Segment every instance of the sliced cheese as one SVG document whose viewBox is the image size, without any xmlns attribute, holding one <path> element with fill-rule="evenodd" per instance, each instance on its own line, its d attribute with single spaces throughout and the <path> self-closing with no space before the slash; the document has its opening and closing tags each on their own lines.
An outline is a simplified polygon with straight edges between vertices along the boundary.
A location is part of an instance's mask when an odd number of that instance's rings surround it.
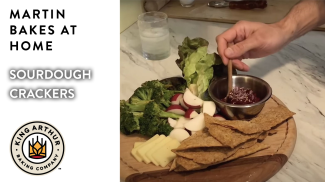
<svg viewBox="0 0 325 182">
<path fill-rule="evenodd" d="M 135 142 L 134 144 L 134 148 L 135 148 L 141 144 L 145 142 Z"/>
<path fill-rule="evenodd" d="M 152 156 L 156 150 L 160 148 L 165 145 L 172 140 L 172 138 L 168 136 L 166 137 L 161 141 L 159 142 L 161 143 L 158 143 L 153 147 L 146 153 L 147 158 L 149 158 L 149 160 L 157 166 L 159 166 L 158 162 L 155 160 L 154 159 Z"/>
<path fill-rule="evenodd" d="M 177 155 L 170 150 L 175 149 L 181 144 L 177 140 L 173 139 L 172 140 L 160 148 L 155 151 L 152 156 L 159 164 L 162 167 L 166 167 L 176 156 Z"/>
<path fill-rule="evenodd" d="M 155 144 L 159 142 L 164 138 L 166 137 L 164 135 L 160 135 L 160 136 L 153 140 L 152 140 L 147 144 L 143 146 L 141 146 L 137 152 L 137 153 L 143 160 L 146 164 L 150 163 L 151 161 L 146 157 L 145 153 L 152 148 Z"/>
<path fill-rule="evenodd" d="M 139 149 L 143 147 L 147 144 L 151 142 L 151 141 L 156 139 L 160 136 L 158 134 L 154 136 L 145 142 L 134 148 L 133 148 L 131 152 L 132 156 L 136 158 L 136 160 L 139 160 L 137 161 L 142 162 L 143 160 L 144 159 L 137 154 L 137 153 Z"/>
<path fill-rule="evenodd" d="M 145 143 L 141 144 L 138 146 L 133 148 L 131 151 L 132 156 L 139 162 L 142 162 L 143 160 L 138 154 L 137 156 L 137 151 L 139 148 L 140 147 L 143 145 L 145 145 L 143 144 Z"/>
</svg>

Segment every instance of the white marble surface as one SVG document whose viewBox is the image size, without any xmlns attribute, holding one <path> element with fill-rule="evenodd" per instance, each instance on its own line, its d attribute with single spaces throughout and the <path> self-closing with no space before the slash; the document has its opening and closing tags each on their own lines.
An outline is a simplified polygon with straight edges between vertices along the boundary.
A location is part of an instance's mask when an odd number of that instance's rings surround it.
<svg viewBox="0 0 325 182">
<path fill-rule="evenodd" d="M 295 148 L 293 153 L 289 160 L 281 170 L 268 181 L 271 182 L 318 182 L 325 181 L 325 71 L 325 32 L 309 32 L 309 33 L 293 42 L 277 53 L 261 59 L 244 60 L 252 68 L 247 74 L 260 77 L 267 81 L 273 89 L 273 93 L 279 98 L 293 111 L 297 113 L 294 117 L 296 121 L 298 136 Z M 174 62 L 178 58 L 177 51 L 177 47 L 187 35 L 191 38 L 200 37 L 207 39 L 210 43 L 209 48 L 210 52 L 216 51 L 216 46 L 215 37 L 233 25 L 217 23 L 174 19 L 169 20 L 171 44 L 172 48 L 170 57 L 161 61 L 147 61 L 141 55 L 141 47 L 137 25 L 133 25 L 121 34 L 120 43 L 120 99 L 127 99 L 140 84 L 147 80 L 158 79 L 174 76 L 180 76 L 181 72 Z"/>
</svg>

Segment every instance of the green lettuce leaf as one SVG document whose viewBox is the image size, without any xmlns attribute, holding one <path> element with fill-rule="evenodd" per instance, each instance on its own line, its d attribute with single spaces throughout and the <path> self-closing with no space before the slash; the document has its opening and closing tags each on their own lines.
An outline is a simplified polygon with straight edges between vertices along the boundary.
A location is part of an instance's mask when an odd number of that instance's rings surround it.
<svg viewBox="0 0 325 182">
<path fill-rule="evenodd" d="M 216 53 L 208 54 L 207 51 L 209 42 L 204 39 L 200 38 L 190 39 L 186 37 L 183 42 L 181 46 L 178 47 L 180 59 L 176 60 L 178 67 L 182 70 L 184 78 L 186 81 L 188 86 L 191 84 L 196 84 L 198 88 L 198 92 L 199 96 L 203 100 L 207 98 L 206 96 L 206 92 L 209 86 L 211 80 L 214 76 L 215 72 L 214 68 L 217 66 L 222 64 L 222 60 Z"/>
<path fill-rule="evenodd" d="M 183 70 L 185 66 L 185 58 L 187 57 L 197 50 L 199 47 L 208 46 L 209 42 L 204 39 L 200 38 L 189 39 L 189 37 L 186 37 L 183 42 L 182 45 L 178 46 L 178 54 L 180 58 L 176 60 L 176 62 L 178 66 L 181 70 Z"/>
<path fill-rule="evenodd" d="M 193 83 L 193 78 L 195 78 L 195 75 L 192 74 L 196 73 L 196 69 L 197 70 L 196 66 L 199 61 L 206 56 L 207 51 L 207 47 L 206 46 L 204 47 L 200 47 L 195 51 L 188 57 L 185 60 L 185 66 L 183 71 L 184 77 L 187 82 L 187 83 L 189 87 L 189 84 Z"/>
<path fill-rule="evenodd" d="M 201 98 L 202 98 L 201 95 L 208 89 L 210 82 L 211 79 L 213 78 L 214 70 L 212 66 L 215 65 L 215 59 L 214 54 L 208 54 L 200 60 L 196 65 L 196 71 L 198 75 L 198 79 L 196 83 L 198 87 L 198 93 Z"/>
</svg>

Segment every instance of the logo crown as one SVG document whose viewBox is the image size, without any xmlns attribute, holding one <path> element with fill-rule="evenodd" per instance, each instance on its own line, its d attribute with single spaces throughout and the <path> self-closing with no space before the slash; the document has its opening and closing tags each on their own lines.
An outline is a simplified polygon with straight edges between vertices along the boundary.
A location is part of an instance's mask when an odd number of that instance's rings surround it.
<svg viewBox="0 0 325 182">
<path fill-rule="evenodd" d="M 46 140 L 43 144 L 43 138 L 41 138 L 41 142 L 38 141 L 38 137 L 37 135 L 37 139 L 35 143 L 34 142 L 34 137 L 32 140 L 32 145 L 30 141 L 29 142 L 30 149 L 29 152 L 29 157 L 34 159 L 38 159 L 45 158 L 46 156 Z"/>
</svg>

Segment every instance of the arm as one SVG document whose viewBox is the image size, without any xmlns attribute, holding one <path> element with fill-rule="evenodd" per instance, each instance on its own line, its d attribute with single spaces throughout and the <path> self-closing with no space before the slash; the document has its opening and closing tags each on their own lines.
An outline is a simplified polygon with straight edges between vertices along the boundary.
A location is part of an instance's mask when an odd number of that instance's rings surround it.
<svg viewBox="0 0 325 182">
<path fill-rule="evenodd" d="M 291 10 L 286 16 L 286 17 L 277 23 L 279 25 L 285 29 L 290 36 L 290 40 L 293 40 L 301 36 L 315 28 L 325 23 L 325 0 L 302 0 L 301 2 L 294 6 Z"/>
<path fill-rule="evenodd" d="M 300 3 L 296 4 L 284 18 L 278 22 L 273 24 L 267 24 L 256 22 L 241 21 L 237 23 L 232 27 L 223 33 L 217 36 L 218 52 L 226 66 L 228 63 L 229 59 L 231 59 L 235 68 L 244 71 L 248 71 L 249 67 L 241 61 L 242 59 L 263 57 L 274 53 L 278 51 L 293 40 L 303 35 L 314 28 L 325 23 L 325 0 L 302 0 Z M 232 46 L 228 47 L 228 43 L 235 43 Z"/>
</svg>

